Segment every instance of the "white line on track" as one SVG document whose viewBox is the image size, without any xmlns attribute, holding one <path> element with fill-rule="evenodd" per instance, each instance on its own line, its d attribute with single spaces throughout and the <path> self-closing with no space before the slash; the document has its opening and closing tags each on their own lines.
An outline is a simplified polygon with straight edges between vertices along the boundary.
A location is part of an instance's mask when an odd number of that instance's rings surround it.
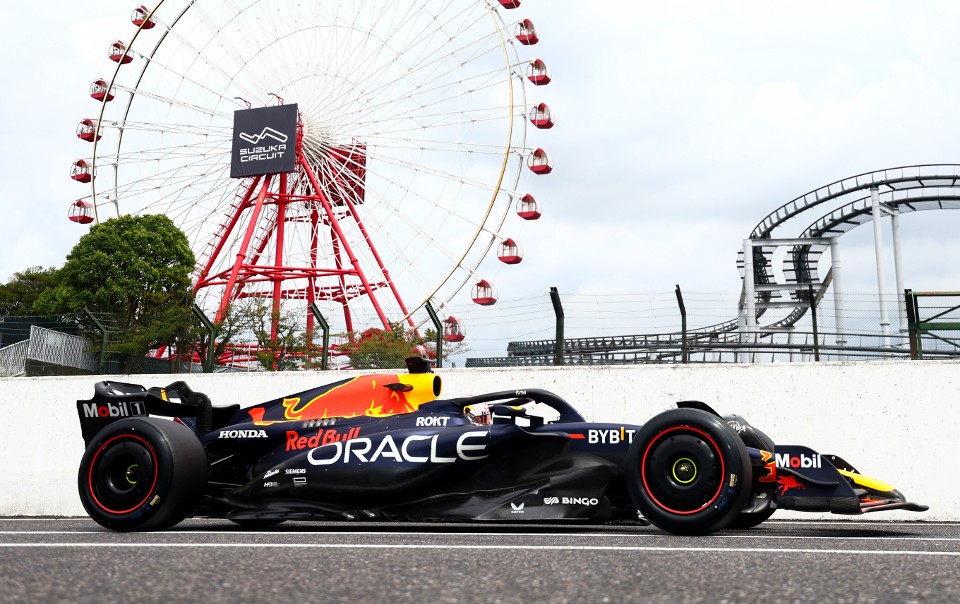
<svg viewBox="0 0 960 604">
<path fill-rule="evenodd" d="M 616 538 L 633 539 L 668 538 L 672 535 L 663 533 L 544 533 L 438 532 L 330 531 L 168 531 L 138 534 L 159 536 L 170 535 L 223 535 L 246 536 L 341 536 L 418 537 L 533 537 L 556 538 Z M 850 541 L 858 540 L 871 541 L 960 542 L 960 537 L 879 536 L 839 535 L 826 536 L 794 535 L 764 535 L 759 533 L 746 535 L 717 534 L 706 537 L 712 539 L 795 540 Z M 70 535 L 93 534 L 108 536 L 118 534 L 111 532 L 94 530 L 90 531 L 72 530 L 68 531 L 0 531 L 0 535 Z"/>
<path fill-rule="evenodd" d="M 434 545 L 394 544 L 259 544 L 167 543 L 118 544 L 104 543 L 13 543 L 11 544 L 0 544 L 0 548 L 122 548 L 126 549 L 149 548 L 158 548 L 281 549 L 327 549 L 444 550 L 478 550 L 591 551 L 615 551 L 701 553 L 726 553 L 730 552 L 749 553 L 830 554 L 869 556 L 891 556 L 960 557 L 960 552 L 920 551 L 890 551 L 823 549 L 759 548 L 668 547 L 618 546 L 558 546 L 509 544 L 499 545 Z"/>
</svg>

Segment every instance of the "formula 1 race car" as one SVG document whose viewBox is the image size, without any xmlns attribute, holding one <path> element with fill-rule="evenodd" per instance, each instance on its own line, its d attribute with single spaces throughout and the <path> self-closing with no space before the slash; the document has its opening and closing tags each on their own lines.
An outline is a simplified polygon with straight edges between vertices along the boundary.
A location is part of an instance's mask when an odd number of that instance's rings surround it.
<svg viewBox="0 0 960 604">
<path fill-rule="evenodd" d="M 408 520 L 644 523 L 644 519 L 674 534 L 703 535 L 728 527 L 747 528 L 760 524 L 778 509 L 854 514 L 897 509 L 924 511 L 928 507 L 909 502 L 891 486 L 864 476 L 841 458 L 796 445 L 777 445 L 738 415 L 720 416 L 706 404 L 688 400 L 640 425 L 587 422 L 568 402 L 549 392 L 535 388 L 440 400 L 441 380 L 423 359 L 408 359 L 409 373 L 354 377 L 243 409 L 238 405 L 218 406 L 180 381 L 161 389 L 111 381 L 97 382 L 93 398 L 76 402 L 86 449 L 79 468 L 79 494 L 86 511 L 100 525 L 118 531 L 166 529 L 189 516 L 229 519 L 243 525 L 268 526 L 291 520 Z"/>
</svg>

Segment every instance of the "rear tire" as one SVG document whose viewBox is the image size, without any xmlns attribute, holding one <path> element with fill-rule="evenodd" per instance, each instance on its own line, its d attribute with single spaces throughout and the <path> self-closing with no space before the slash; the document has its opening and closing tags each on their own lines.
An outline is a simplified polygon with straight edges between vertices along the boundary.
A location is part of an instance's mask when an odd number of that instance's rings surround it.
<svg viewBox="0 0 960 604">
<path fill-rule="evenodd" d="M 158 530 L 177 524 L 193 511 L 206 485 L 208 467 L 206 453 L 196 436 L 189 428 L 174 422 L 155 418 L 134 417 L 121 420 L 109 425 L 96 435 L 87 447 L 79 468 L 78 481 L 80 499 L 89 516 L 103 526 L 115 531 Z"/>
<path fill-rule="evenodd" d="M 626 481 L 633 500 L 644 517 L 664 531 L 681 535 L 705 535 L 727 527 L 740 513 L 750 492 L 752 481 L 751 467 L 747 449 L 739 437 L 717 416 L 695 409 L 676 409 L 659 414 L 644 424 L 637 433 L 628 455 Z"/>
</svg>

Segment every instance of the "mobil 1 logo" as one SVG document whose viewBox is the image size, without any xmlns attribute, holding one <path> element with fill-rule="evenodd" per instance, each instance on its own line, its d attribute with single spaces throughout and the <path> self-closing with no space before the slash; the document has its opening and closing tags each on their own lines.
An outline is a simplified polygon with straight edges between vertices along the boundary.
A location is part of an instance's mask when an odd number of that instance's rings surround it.
<svg viewBox="0 0 960 604">
<path fill-rule="evenodd" d="M 231 167 L 231 178 L 240 178 L 260 175 L 292 172 L 295 168 L 295 155 L 298 109 L 297 104 L 284 105 L 235 111 L 233 135 Z"/>
</svg>

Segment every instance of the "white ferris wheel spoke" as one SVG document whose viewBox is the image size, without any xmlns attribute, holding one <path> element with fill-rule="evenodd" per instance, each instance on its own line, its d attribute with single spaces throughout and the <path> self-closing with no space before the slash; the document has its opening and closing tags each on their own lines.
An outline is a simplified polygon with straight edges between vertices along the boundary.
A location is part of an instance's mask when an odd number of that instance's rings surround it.
<svg viewBox="0 0 960 604">
<path fill-rule="evenodd" d="M 284 253 L 293 265 L 341 266 L 348 244 L 367 273 L 375 266 L 372 249 L 362 243 L 367 236 L 385 259 L 390 278 L 414 306 L 431 297 L 442 308 L 471 280 L 501 234 L 516 199 L 528 149 L 522 47 L 513 40 L 514 14 L 507 15 L 491 0 L 178 0 L 159 0 L 155 12 L 156 27 L 131 37 L 133 62 L 119 67 L 109 85 L 116 98 L 102 105 L 92 163 L 95 176 L 88 199 L 105 213 L 165 213 L 188 234 L 200 265 L 214 258 L 212 249 L 236 250 L 242 237 L 242 215 L 257 196 L 252 181 L 229 178 L 234 111 L 296 102 L 303 121 L 303 155 L 329 193 L 328 208 L 312 203 L 286 206 Z M 247 261 L 277 262 L 279 210 L 272 202 L 265 204 L 246 255 Z M 297 194 L 309 197 L 314 187 L 296 172 L 286 180 Z M 344 295 L 352 295 L 359 286 L 349 274 L 341 280 Z M 270 182 L 271 192 L 279 187 L 279 177 Z"/>
</svg>

